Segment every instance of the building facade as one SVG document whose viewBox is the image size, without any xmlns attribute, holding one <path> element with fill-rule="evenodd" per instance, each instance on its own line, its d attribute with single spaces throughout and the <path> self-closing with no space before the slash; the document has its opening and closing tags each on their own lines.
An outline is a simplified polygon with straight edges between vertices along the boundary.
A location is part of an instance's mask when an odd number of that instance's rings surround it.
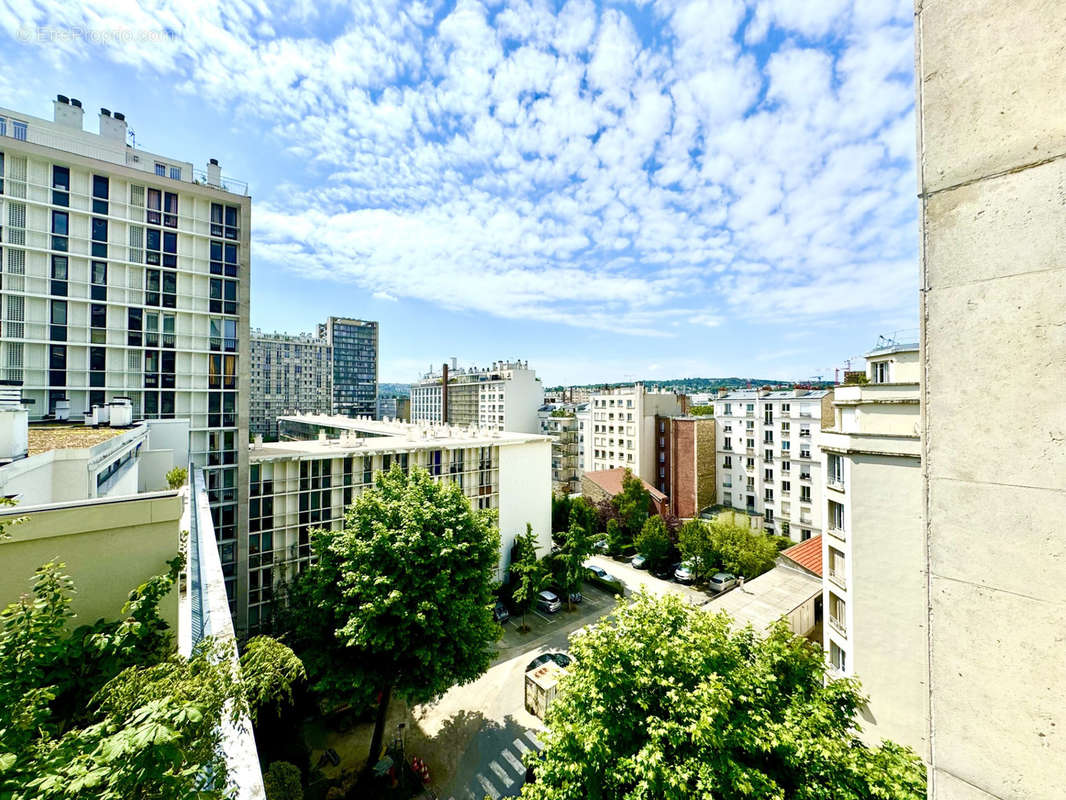
<svg viewBox="0 0 1066 800">
<path fill-rule="evenodd" d="M 584 461 L 582 467 L 584 472 L 623 468 L 628 468 L 636 475 L 654 487 L 660 482 L 660 471 L 656 447 L 657 435 L 656 416 L 683 415 L 687 409 L 685 396 L 646 388 L 642 383 L 600 390 L 592 393 L 589 400 L 589 415 L 584 443 Z"/>
<path fill-rule="evenodd" d="M 326 339 L 303 334 L 293 335 L 253 331 L 251 335 L 250 354 L 250 432 L 275 440 L 278 435 L 277 419 L 281 416 L 298 412 L 320 414 L 332 413 L 333 388 L 332 349 Z"/>
<path fill-rule="evenodd" d="M 1061 531 L 1066 505 L 1066 430 L 1063 391 L 1066 351 L 1063 300 L 1066 295 L 1066 251 L 1063 247 L 1063 188 L 1066 183 L 1066 98 L 1063 93 L 1066 18 L 1059 3 L 1030 0 L 1000 3 L 962 1 L 916 3 L 918 151 L 921 252 L 922 461 L 928 592 L 931 790 L 933 800 L 1061 797 L 1066 783 L 1066 704 L 1063 585 L 1066 580 L 1066 539 Z"/>
<path fill-rule="evenodd" d="M 657 416 L 655 420 L 656 462 L 659 473 L 656 486 L 669 497 L 668 507 L 671 514 L 684 520 L 697 517 L 716 502 L 716 448 L 715 419 L 709 416 Z"/>
<path fill-rule="evenodd" d="M 539 553 L 547 553 L 551 545 L 550 439 L 539 435 L 504 433 L 475 428 L 376 421 L 335 416 L 300 415 L 281 418 L 281 442 L 252 446 L 249 495 L 250 545 L 249 626 L 253 632 L 268 623 L 273 603 L 275 585 L 304 569 L 311 557 L 310 532 L 312 528 L 342 529 L 344 511 L 360 493 L 373 484 L 375 474 L 397 465 L 406 470 L 418 465 L 440 479 L 458 483 L 475 508 L 497 510 L 501 542 L 498 578 L 504 580 L 515 535 L 524 534 L 528 522 L 538 537 Z"/>
<path fill-rule="evenodd" d="M 824 627 L 822 644 L 836 675 L 859 678 L 870 701 L 861 711 L 862 736 L 872 744 L 886 738 L 911 747 L 928 761 L 927 713 L 928 705 L 924 552 L 921 501 L 921 468 L 918 345 L 886 343 L 866 354 L 868 384 L 837 386 L 834 392 L 834 422 L 817 435 L 821 459 L 826 526 L 822 541 Z"/>
<path fill-rule="evenodd" d="M 453 358 L 451 365 L 445 363 L 439 373 L 432 369 L 411 387 L 411 421 L 465 426 L 474 425 L 489 430 L 522 433 L 537 433 L 541 430 L 537 411 L 544 403 L 543 383 L 524 361 L 500 361 L 487 368 L 460 368 Z"/>
<path fill-rule="evenodd" d="M 581 471 L 579 467 L 579 425 L 576 413 L 577 406 L 570 404 L 547 404 L 537 413 L 540 420 L 540 432 L 552 438 L 552 493 L 564 495 L 576 494 L 580 491 Z"/>
<path fill-rule="evenodd" d="M 831 393 L 827 390 L 772 390 L 763 388 L 719 392 L 714 403 L 716 420 L 718 503 L 745 513 L 757 521 L 760 517 L 764 531 L 789 536 L 798 542 L 821 534 L 824 528 L 821 492 L 821 458 L 814 438 L 824 421 L 831 417 Z"/>
<path fill-rule="evenodd" d="M 0 108 L 0 218 L 2 242 L 0 377 L 20 383 L 34 418 L 82 413 L 121 397 L 130 399 L 134 419 L 190 419 L 189 450 L 193 464 L 203 468 L 234 613 L 240 581 L 247 479 L 250 222 L 251 202 L 245 186 L 224 178 L 213 159 L 201 173 L 192 164 L 128 147 L 125 115 L 101 108 L 98 133 L 84 132 L 81 102 L 59 95 L 52 122 Z"/>
<path fill-rule="evenodd" d="M 319 325 L 319 337 L 326 341 L 332 352 L 332 413 L 350 416 L 375 416 L 377 412 L 379 339 L 377 322 L 357 319 L 330 316 L 326 322 Z"/>
<path fill-rule="evenodd" d="M 393 397 L 380 397 L 378 403 L 378 413 L 376 418 L 380 420 L 388 419 L 396 421 L 410 421 L 411 411 L 410 397 L 391 396 Z"/>
</svg>

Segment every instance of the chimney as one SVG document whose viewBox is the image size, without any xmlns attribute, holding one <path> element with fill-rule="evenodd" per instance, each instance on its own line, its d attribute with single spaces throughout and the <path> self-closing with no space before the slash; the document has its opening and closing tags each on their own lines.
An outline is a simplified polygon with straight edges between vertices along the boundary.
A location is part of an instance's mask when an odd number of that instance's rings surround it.
<svg viewBox="0 0 1066 800">
<path fill-rule="evenodd" d="M 110 110 L 102 107 L 100 110 L 99 121 L 99 133 L 101 137 L 115 141 L 123 145 L 126 143 L 127 135 L 127 124 L 123 114 L 118 114 L 112 115 Z"/>
<path fill-rule="evenodd" d="M 54 121 L 61 125 L 75 129 L 79 131 L 83 129 L 83 120 L 84 112 L 79 101 L 75 99 L 73 101 L 66 96 L 59 94 L 54 102 Z"/>
<path fill-rule="evenodd" d="M 207 185 L 214 187 L 221 187 L 221 171 L 219 163 L 217 159 L 213 158 L 208 161 L 206 176 L 207 174 Z"/>
<path fill-rule="evenodd" d="M 446 361 L 442 366 L 442 395 L 441 418 L 444 423 L 448 418 L 448 388 L 449 368 Z"/>
<path fill-rule="evenodd" d="M 21 383 L 12 381 L 0 381 L 0 464 L 26 457 L 28 452 L 28 410 L 23 406 L 21 398 Z"/>
<path fill-rule="evenodd" d="M 771 391 L 769 387 L 765 386 L 759 386 L 758 389 L 758 396 L 763 397 L 767 396 Z"/>
<path fill-rule="evenodd" d="M 452 356 L 451 361 L 451 368 L 453 371 L 457 369 L 457 358 Z"/>
<path fill-rule="evenodd" d="M 726 387 L 721 387 L 717 389 L 717 398 L 720 399 L 726 397 L 729 391 Z"/>
</svg>

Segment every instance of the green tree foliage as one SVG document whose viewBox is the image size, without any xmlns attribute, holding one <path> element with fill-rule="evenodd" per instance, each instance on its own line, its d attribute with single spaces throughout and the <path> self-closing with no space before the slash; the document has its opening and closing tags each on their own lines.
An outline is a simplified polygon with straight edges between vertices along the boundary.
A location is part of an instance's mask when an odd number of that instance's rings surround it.
<svg viewBox="0 0 1066 800">
<path fill-rule="evenodd" d="M 526 800 L 684 800 L 713 797 L 717 800 L 918 800 L 925 797 L 924 764 L 913 751 L 889 742 L 870 748 L 857 739 L 857 711 L 863 701 L 857 681 L 829 680 L 820 650 L 779 624 L 763 639 L 751 629 L 732 630 L 730 618 L 690 607 L 676 595 L 653 598 L 643 593 L 571 644 L 575 662 L 548 712 L 544 751 L 534 759 L 537 781 L 522 787 Z"/>
<path fill-rule="evenodd" d="M 712 521 L 710 526 L 719 565 L 725 571 L 751 579 L 773 568 L 778 552 L 774 539 L 756 530 L 724 522 Z"/>
<path fill-rule="evenodd" d="M 565 494 L 558 494 L 552 493 L 552 533 L 561 533 L 567 529 L 569 522 L 572 502 L 569 496 Z"/>
<path fill-rule="evenodd" d="M 188 479 L 188 472 L 186 468 L 178 466 L 167 472 L 165 477 L 170 489 L 178 489 L 184 486 Z"/>
<path fill-rule="evenodd" d="M 706 523 L 696 518 L 683 523 L 678 532 L 678 547 L 683 559 L 691 564 L 694 572 L 699 578 L 705 578 L 717 570 L 718 555 L 711 533 L 711 527 Z"/>
<path fill-rule="evenodd" d="M 567 595 L 568 606 L 572 611 L 573 605 L 570 599 L 570 594 L 579 591 L 587 573 L 584 562 L 592 551 L 592 541 L 582 519 L 583 514 L 580 508 L 575 506 L 572 511 L 570 523 L 560 556 L 563 563 L 563 588 Z"/>
<path fill-rule="evenodd" d="M 342 532 L 316 532 L 312 543 L 318 562 L 301 576 L 303 588 L 289 596 L 306 607 L 294 609 L 299 619 L 309 614 L 321 618 L 292 632 L 299 651 L 307 653 L 315 689 L 334 704 L 351 703 L 363 709 L 371 699 L 378 707 L 368 766 L 372 766 L 380 754 L 388 705 L 394 692 L 412 704 L 428 701 L 453 686 L 474 680 L 488 668 L 499 632 L 491 613 L 500 542 L 492 515 L 473 510 L 459 486 L 449 481 L 436 482 L 424 469 L 412 469 L 409 475 L 395 465 L 391 471 L 378 475 L 375 487 L 362 493 L 347 511 Z"/>
<path fill-rule="evenodd" d="M 301 774 L 299 768 L 287 761 L 276 761 L 271 764 L 263 776 L 266 795 L 267 800 L 303 800 L 303 793 L 301 783 Z"/>
<path fill-rule="evenodd" d="M 546 565 L 536 557 L 536 538 L 531 525 L 527 523 L 526 533 L 516 537 L 510 569 L 511 579 L 516 583 L 511 597 L 522 614 L 521 632 L 528 630 L 525 618 L 537 594 L 546 584 L 550 576 Z"/>
<path fill-rule="evenodd" d="M 612 555 L 616 555 L 622 552 L 628 542 L 624 531 L 618 519 L 608 519 L 606 527 L 606 539 L 608 552 Z"/>
<path fill-rule="evenodd" d="M 631 471 L 627 468 L 622 479 L 621 490 L 612 500 L 618 512 L 622 528 L 630 541 L 639 533 L 649 515 L 650 503 L 650 495 L 639 478 L 633 475 Z"/>
<path fill-rule="evenodd" d="M 712 403 L 711 405 L 693 406 L 688 409 L 688 414 L 695 416 L 714 416 L 714 407 Z"/>
<path fill-rule="evenodd" d="M 171 589 L 182 564 L 175 559 L 168 575 L 153 578 L 131 593 L 120 622 L 99 622 L 68 632 L 74 586 L 59 564 L 46 564 L 36 571 L 32 595 L 24 597 L 0 613 L 0 798 L 58 800 L 118 800 L 131 797 L 174 798 L 222 798 L 226 792 L 227 770 L 219 749 L 223 721 L 237 721 L 245 712 L 255 716 L 263 690 L 244 682 L 232 662 L 233 644 L 206 638 L 187 659 L 173 653 L 169 631 L 158 615 L 158 603 Z M 265 645 L 252 639 L 253 650 L 274 654 L 262 664 L 259 680 L 274 695 L 289 692 L 288 680 L 303 677 L 292 653 L 279 644 Z M 287 668 L 271 675 L 267 664 L 282 660 Z"/>
<path fill-rule="evenodd" d="M 664 520 L 658 516 L 653 516 L 648 518 L 634 542 L 637 551 L 645 556 L 652 565 L 660 565 L 665 561 L 671 550 L 671 544 Z"/>
<path fill-rule="evenodd" d="M 600 516 L 598 508 L 586 497 L 580 496 L 573 499 L 571 507 L 571 515 L 566 524 L 567 531 L 574 520 L 574 513 L 576 512 L 578 524 L 582 526 L 589 536 L 593 536 L 603 530 L 599 521 Z"/>
</svg>

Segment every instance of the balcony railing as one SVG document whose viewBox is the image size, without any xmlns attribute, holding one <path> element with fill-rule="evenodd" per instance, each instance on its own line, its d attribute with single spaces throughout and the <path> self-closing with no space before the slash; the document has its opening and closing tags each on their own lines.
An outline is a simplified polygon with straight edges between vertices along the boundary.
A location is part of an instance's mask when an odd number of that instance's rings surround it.
<svg viewBox="0 0 1066 800">
<path fill-rule="evenodd" d="M 843 478 L 831 476 L 827 478 L 827 486 L 835 489 L 839 491 L 845 491 L 845 484 Z"/>
<path fill-rule="evenodd" d="M 828 573 L 829 579 L 835 584 L 842 589 L 846 589 L 846 580 L 843 573 L 830 569 Z"/>
<path fill-rule="evenodd" d="M 827 533 L 831 536 L 840 540 L 841 541 L 846 541 L 846 533 L 843 529 L 835 527 L 831 525 L 827 529 Z"/>
<path fill-rule="evenodd" d="M 187 595 L 183 604 L 179 629 L 179 651 L 187 657 L 198 642 L 208 636 L 227 642 L 236 642 L 203 473 L 200 469 L 190 468 L 190 484 L 186 491 L 187 502 L 181 528 L 188 531 Z M 227 716 L 222 729 L 222 751 L 227 763 L 233 796 L 239 800 L 250 800 L 265 796 L 257 749 L 250 721 L 245 715 L 235 725 Z M 234 649 L 232 669 L 240 670 Z"/>
<path fill-rule="evenodd" d="M 830 615 L 829 620 L 830 625 L 836 632 L 845 637 L 847 636 L 846 628 L 843 622 Z"/>
</svg>

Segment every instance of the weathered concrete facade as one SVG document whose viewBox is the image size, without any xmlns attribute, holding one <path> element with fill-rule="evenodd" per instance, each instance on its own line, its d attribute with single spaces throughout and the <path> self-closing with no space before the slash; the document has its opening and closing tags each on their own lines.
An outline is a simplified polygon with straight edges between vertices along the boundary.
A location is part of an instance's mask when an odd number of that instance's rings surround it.
<svg viewBox="0 0 1066 800">
<path fill-rule="evenodd" d="M 922 243 L 923 481 L 928 569 L 931 798 L 1059 798 L 1066 783 L 1066 636 L 1063 631 L 1066 542 L 1061 521 L 1066 510 L 1066 403 L 1063 396 L 1066 337 L 1063 300 L 1066 296 L 1066 130 L 1066 7 L 1056 0 L 918 0 L 916 17 Z"/>
</svg>

